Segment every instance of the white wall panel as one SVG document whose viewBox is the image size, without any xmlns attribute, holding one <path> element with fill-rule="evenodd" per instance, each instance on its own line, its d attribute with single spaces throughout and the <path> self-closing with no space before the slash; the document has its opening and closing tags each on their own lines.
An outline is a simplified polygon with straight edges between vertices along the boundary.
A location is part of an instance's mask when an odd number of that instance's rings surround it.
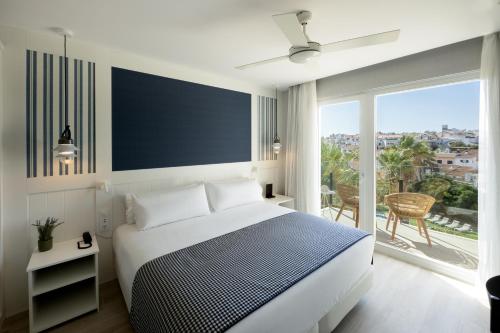
<svg viewBox="0 0 500 333">
<path fill-rule="evenodd" d="M 65 200 L 65 194 L 64 190 L 59 192 L 42 193 L 46 195 L 46 210 L 45 214 L 48 216 L 58 217 L 62 219 L 66 219 L 65 208 L 66 207 Z"/>
<path fill-rule="evenodd" d="M 30 249 L 35 249 L 37 246 L 38 235 L 35 227 L 31 225 L 39 218 L 43 223 L 47 217 L 54 217 L 59 219 L 65 223 L 55 228 L 53 236 L 55 242 L 68 240 L 73 238 L 80 237 L 84 231 L 88 231 L 92 234 L 95 233 L 96 218 L 95 209 L 95 189 L 83 189 L 81 190 L 75 190 L 33 194 L 28 196 L 28 231 L 30 239 Z"/>
<path fill-rule="evenodd" d="M 30 196 L 27 201 L 28 207 L 28 218 L 27 222 L 26 229 L 29 235 L 29 246 L 30 252 L 36 245 L 37 235 L 37 231 L 35 227 L 31 225 L 38 219 L 44 219 L 47 214 L 47 196 L 44 192 L 40 194 L 35 194 Z M 53 216 L 58 218 L 62 218 L 64 216 Z M 54 232 L 54 236 L 56 235 Z"/>
<path fill-rule="evenodd" d="M 279 168 L 275 162 L 267 161 L 265 162 L 245 163 L 236 163 L 217 165 L 213 165 L 182 167 L 166 169 L 159 169 L 156 171 L 151 171 L 151 175 L 157 176 L 160 178 L 143 180 L 146 177 L 135 174 L 135 172 L 128 172 L 129 178 L 123 174 L 115 173 L 114 182 L 112 189 L 112 217 L 113 229 L 126 222 L 125 221 L 125 194 L 130 193 L 136 194 L 147 193 L 153 191 L 158 191 L 199 182 L 205 182 L 244 177 L 256 177 L 264 190 L 264 185 L 270 183 L 274 184 L 274 189 L 279 188 L 280 175 Z M 147 170 L 142 172 L 147 174 Z"/>
<path fill-rule="evenodd" d="M 64 223 L 61 227 L 62 238 L 69 239 L 81 236 L 83 232 L 87 231 L 92 234 L 95 233 L 96 218 L 95 211 L 95 189 L 82 189 L 84 190 L 69 191 L 65 192 L 65 203 L 64 208 L 65 214 Z"/>
</svg>

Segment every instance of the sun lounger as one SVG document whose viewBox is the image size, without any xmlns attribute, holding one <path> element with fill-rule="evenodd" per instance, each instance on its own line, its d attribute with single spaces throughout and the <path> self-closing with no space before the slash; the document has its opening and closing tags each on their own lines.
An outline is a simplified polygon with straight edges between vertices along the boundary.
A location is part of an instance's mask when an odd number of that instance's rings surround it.
<svg viewBox="0 0 500 333">
<path fill-rule="evenodd" d="M 450 222 L 448 217 L 443 218 L 441 221 L 439 221 L 435 222 L 435 224 L 442 226 L 449 224 L 449 222 Z"/>
<path fill-rule="evenodd" d="M 472 230 L 472 228 L 470 224 L 464 224 L 464 225 L 460 227 L 454 228 L 454 230 L 461 232 L 467 232 Z"/>
<path fill-rule="evenodd" d="M 455 220 L 453 221 L 451 221 L 453 222 L 444 226 L 449 228 L 453 228 L 452 229 L 459 227 L 460 227 L 460 222 Z"/>
<path fill-rule="evenodd" d="M 441 216 L 437 214 L 429 220 L 430 222 L 435 223 L 443 218 L 441 217 L 443 216 Z"/>
</svg>

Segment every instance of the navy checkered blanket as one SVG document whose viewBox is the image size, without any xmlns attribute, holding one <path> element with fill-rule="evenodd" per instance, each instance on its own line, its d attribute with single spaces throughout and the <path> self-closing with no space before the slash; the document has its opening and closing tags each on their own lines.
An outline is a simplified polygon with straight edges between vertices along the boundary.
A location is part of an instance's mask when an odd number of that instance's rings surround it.
<svg viewBox="0 0 500 333">
<path fill-rule="evenodd" d="M 299 281 L 331 260 L 351 246 L 368 235 L 367 233 L 300 212 L 294 212 L 261 222 L 154 259 L 144 264 L 138 271 L 133 282 L 130 320 L 135 331 L 139 333 L 168 332 L 224 332 L 253 312 L 285 291 Z"/>
</svg>

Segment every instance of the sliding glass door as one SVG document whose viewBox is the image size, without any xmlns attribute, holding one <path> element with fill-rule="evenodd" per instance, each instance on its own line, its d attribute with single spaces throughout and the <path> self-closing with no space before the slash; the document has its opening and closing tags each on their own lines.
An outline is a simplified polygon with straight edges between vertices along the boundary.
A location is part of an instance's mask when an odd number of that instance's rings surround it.
<svg viewBox="0 0 500 333">
<path fill-rule="evenodd" d="M 479 83 L 474 72 L 463 76 L 433 80 L 372 91 L 349 98 L 320 103 L 321 163 L 321 198 L 322 216 L 332 221 L 359 227 L 376 235 L 376 248 L 386 253 L 418 263 L 428 268 L 445 267 L 437 270 L 441 272 L 457 269 L 465 274 L 460 278 L 469 279 L 477 268 L 478 259 L 477 250 L 477 187 L 479 140 L 478 136 L 479 106 Z"/>
<path fill-rule="evenodd" d="M 376 96 L 377 124 L 376 153 L 377 176 L 376 185 L 377 211 L 376 215 L 377 241 L 381 245 L 417 256 L 446 263 L 470 270 L 476 270 L 478 262 L 477 245 L 477 212 L 478 202 L 477 187 L 479 140 L 478 128 L 479 116 L 479 81 L 473 81 L 437 86 L 430 86 L 420 89 L 380 95 Z"/>
<path fill-rule="evenodd" d="M 321 137 L 321 202 L 322 216 L 331 220 L 352 226 L 359 226 L 360 216 L 359 212 L 360 204 L 359 188 L 360 176 L 360 104 L 359 100 L 350 100 L 341 102 L 323 105 L 320 109 Z"/>
</svg>

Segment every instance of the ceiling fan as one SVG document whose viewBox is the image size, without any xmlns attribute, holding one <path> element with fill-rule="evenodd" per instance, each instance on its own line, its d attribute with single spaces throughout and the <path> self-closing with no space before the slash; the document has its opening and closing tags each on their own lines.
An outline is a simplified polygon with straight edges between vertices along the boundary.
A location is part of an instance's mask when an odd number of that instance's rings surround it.
<svg viewBox="0 0 500 333">
<path fill-rule="evenodd" d="M 310 40 L 306 32 L 306 27 L 312 17 L 311 11 L 302 11 L 295 13 L 289 13 L 272 15 L 275 22 L 283 32 L 292 45 L 288 55 L 278 57 L 260 61 L 236 67 L 241 70 L 288 59 L 292 62 L 301 64 L 307 62 L 311 59 L 320 55 L 323 53 L 339 51 L 349 49 L 392 42 L 398 39 L 400 30 L 395 30 L 354 38 L 322 45 L 317 42 Z"/>
</svg>

